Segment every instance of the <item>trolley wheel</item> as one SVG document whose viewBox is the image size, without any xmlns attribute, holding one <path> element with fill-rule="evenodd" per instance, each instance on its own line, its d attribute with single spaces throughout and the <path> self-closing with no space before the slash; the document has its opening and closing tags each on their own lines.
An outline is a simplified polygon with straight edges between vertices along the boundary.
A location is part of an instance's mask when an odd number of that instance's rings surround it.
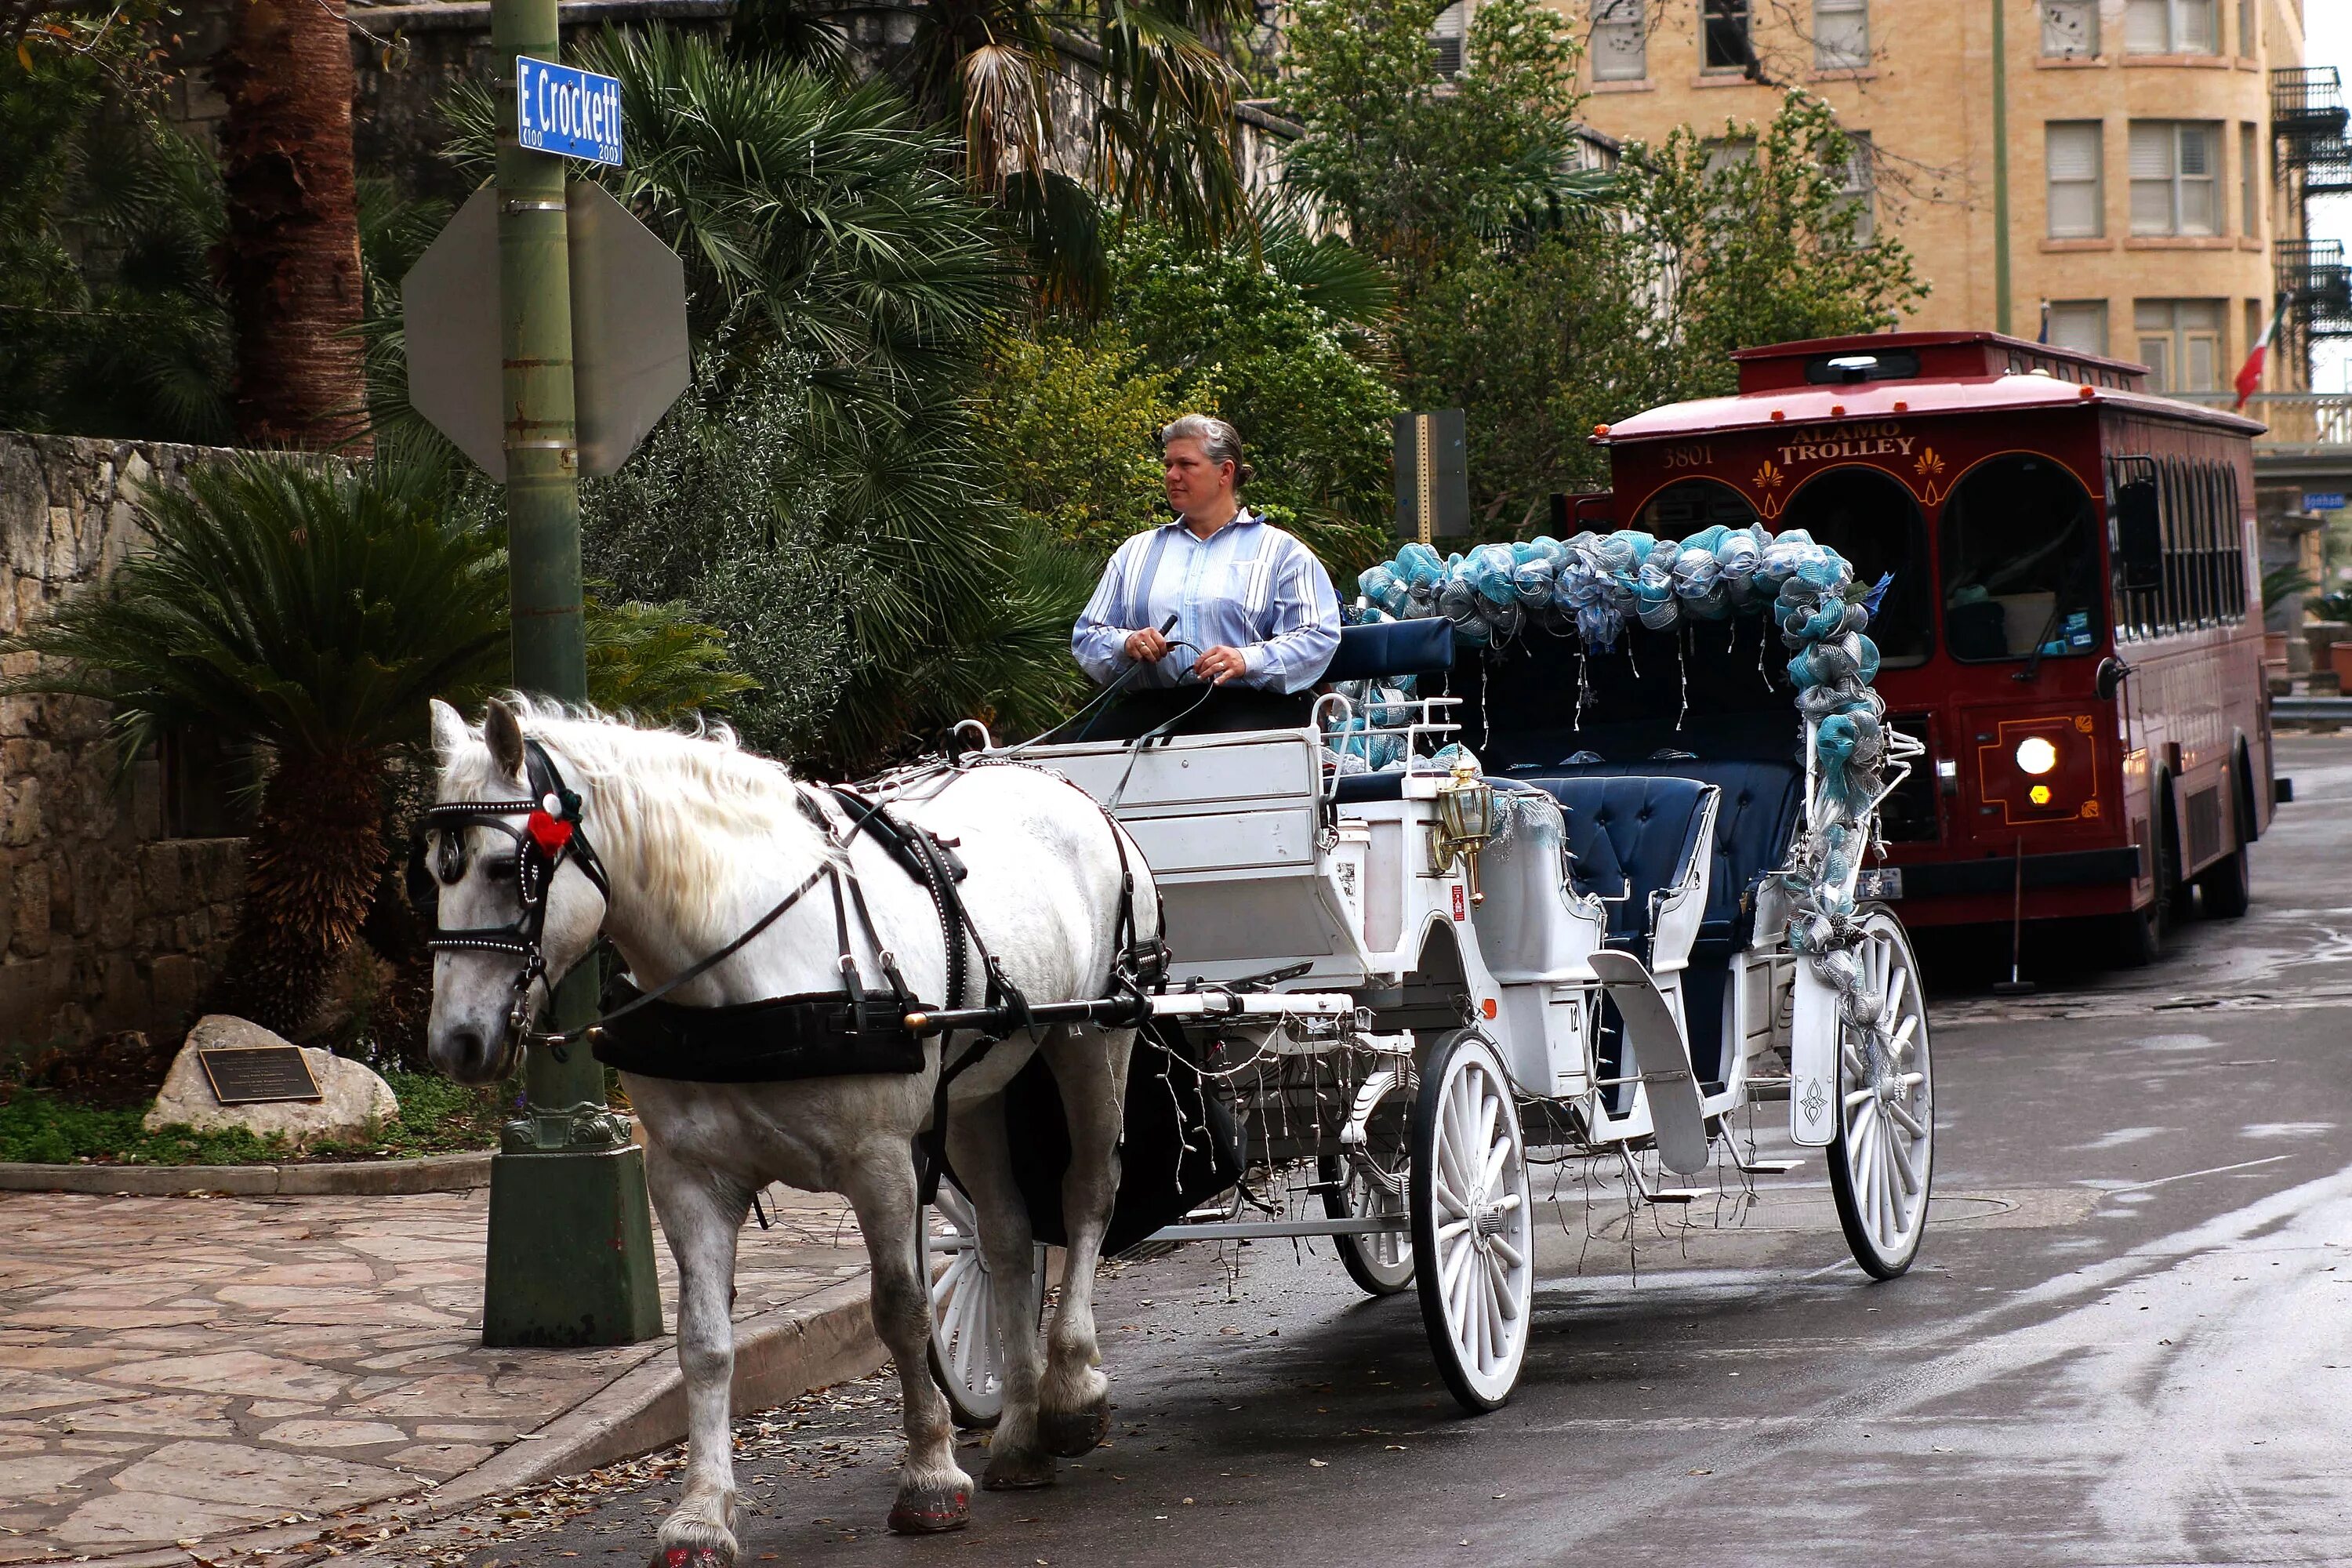
<svg viewBox="0 0 2352 1568">
<path fill-rule="evenodd" d="M 1410 1191 L 1413 1259 L 1424 1322 L 1439 1370 L 1457 1400 L 1474 1415 L 1493 1409 L 1508 1400 L 1520 1373 L 1530 1330 L 1534 1229 L 1531 1199 L 1521 1128 L 1508 1078 L 1491 1042 L 1465 1028 L 1439 1037 L 1425 1062 L 1411 1129 Z"/>
<path fill-rule="evenodd" d="M 1326 1215 L 1336 1219 L 1404 1215 L 1408 1210 L 1409 1133 L 1404 1117 L 1375 1119 L 1369 1126 L 1367 1145 L 1360 1150 L 1322 1154 L 1318 1161 Z M 1412 1285 L 1415 1270 L 1412 1244 L 1408 1228 L 1395 1231 L 1337 1237 L 1339 1256 L 1350 1278 L 1368 1294 L 1378 1296 L 1399 1293 Z"/>
<path fill-rule="evenodd" d="M 944 1179 L 939 1184 L 930 1222 L 923 1226 L 924 1262 L 930 1280 L 931 1322 L 928 1358 L 932 1377 L 945 1394 L 954 1424 L 967 1429 L 992 1428 L 1001 1417 L 1003 1401 L 1002 1373 L 1003 1358 L 991 1276 L 979 1240 L 976 1213 L 968 1198 Z M 1047 1248 L 1035 1246 L 1034 1295 L 1042 1314 Z"/>
<path fill-rule="evenodd" d="M 2161 956 L 2164 932 L 2163 907 L 2160 901 L 2152 901 L 2145 907 L 2117 915 L 2105 917 L 2110 956 L 2120 968 L 2145 968 L 2155 964 Z"/>
<path fill-rule="evenodd" d="M 2248 849 L 2242 844 L 2235 851 L 2200 874 L 2196 881 L 2200 893 L 2202 912 L 2210 918 L 2238 919 L 2247 913 L 2251 900 L 2251 873 Z"/>
<path fill-rule="evenodd" d="M 1864 994 L 1880 1000 L 1882 1026 L 1874 1031 L 1841 1022 L 1838 1084 L 1841 1110 L 1838 1133 L 1827 1153 L 1831 1184 L 1841 1223 L 1854 1258 L 1864 1270 L 1880 1280 L 1897 1278 L 1912 1266 L 1925 1230 L 1931 1184 L 1934 1130 L 1932 1073 L 1927 1022 L 1917 963 L 1900 921 L 1882 907 L 1866 910 L 1856 954 L 1862 968 Z"/>
</svg>

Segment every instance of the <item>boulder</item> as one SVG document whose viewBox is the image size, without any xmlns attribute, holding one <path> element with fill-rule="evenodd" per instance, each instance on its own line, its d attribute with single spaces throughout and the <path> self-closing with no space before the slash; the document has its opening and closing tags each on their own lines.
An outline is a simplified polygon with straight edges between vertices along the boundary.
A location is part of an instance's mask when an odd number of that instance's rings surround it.
<svg viewBox="0 0 2352 1568">
<path fill-rule="evenodd" d="M 323 1098 L 318 1101 L 288 1101 L 227 1106 L 219 1103 L 196 1053 L 207 1049 L 288 1047 L 289 1042 L 258 1025 L 232 1016 L 209 1015 L 198 1020 L 171 1068 L 143 1125 L 151 1131 L 179 1124 L 203 1131 L 242 1128 L 259 1137 L 278 1133 L 298 1147 L 323 1141 L 357 1141 L 370 1136 L 374 1127 L 398 1113 L 398 1102 L 389 1085 L 368 1067 L 318 1047 L 301 1047 Z"/>
</svg>

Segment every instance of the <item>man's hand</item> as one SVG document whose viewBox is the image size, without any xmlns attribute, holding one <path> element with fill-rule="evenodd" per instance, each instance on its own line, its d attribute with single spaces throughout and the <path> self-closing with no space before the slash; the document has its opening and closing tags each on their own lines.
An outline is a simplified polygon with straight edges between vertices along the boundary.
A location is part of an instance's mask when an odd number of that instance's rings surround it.
<svg viewBox="0 0 2352 1568">
<path fill-rule="evenodd" d="M 1195 673 L 1219 686 L 1247 672 L 1246 658 L 1241 651 L 1227 646 L 1220 645 L 1212 647 L 1201 655 L 1194 666 Z"/>
<path fill-rule="evenodd" d="M 1170 649 L 1170 643 L 1160 630 L 1147 627 L 1129 634 L 1124 642 L 1125 652 L 1129 658 L 1139 663 L 1154 663 L 1166 656 Z"/>
</svg>

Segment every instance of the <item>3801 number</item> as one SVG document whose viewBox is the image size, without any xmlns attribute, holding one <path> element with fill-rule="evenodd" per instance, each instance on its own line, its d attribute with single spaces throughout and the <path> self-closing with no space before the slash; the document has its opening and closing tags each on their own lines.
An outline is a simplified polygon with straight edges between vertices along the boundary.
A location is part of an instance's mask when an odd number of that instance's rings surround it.
<svg viewBox="0 0 2352 1568">
<path fill-rule="evenodd" d="M 1664 455 L 1665 468 L 1675 469 L 1712 467 L 1715 463 L 1711 444 L 1691 444 L 1666 447 Z"/>
</svg>

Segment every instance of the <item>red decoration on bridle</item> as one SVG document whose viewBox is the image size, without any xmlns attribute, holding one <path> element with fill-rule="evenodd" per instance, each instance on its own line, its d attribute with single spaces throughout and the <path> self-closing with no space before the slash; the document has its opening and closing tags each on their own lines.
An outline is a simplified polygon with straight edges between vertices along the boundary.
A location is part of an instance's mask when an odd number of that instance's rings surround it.
<svg viewBox="0 0 2352 1568">
<path fill-rule="evenodd" d="M 555 816 L 543 809 L 533 809 L 527 819 L 526 830 L 532 840 L 543 853 L 552 858 L 572 839 L 575 825 L 568 819 Z"/>
</svg>

